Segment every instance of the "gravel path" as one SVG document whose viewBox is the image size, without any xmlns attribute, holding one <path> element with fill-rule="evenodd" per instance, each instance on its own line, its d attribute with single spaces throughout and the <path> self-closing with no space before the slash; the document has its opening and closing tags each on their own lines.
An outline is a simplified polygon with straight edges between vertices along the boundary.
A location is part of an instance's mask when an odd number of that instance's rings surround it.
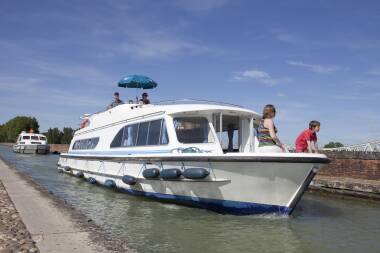
<svg viewBox="0 0 380 253">
<path fill-rule="evenodd" d="M 23 252 L 39 252 L 39 251 L 31 237 L 30 233 L 26 228 L 19 214 L 15 208 L 13 203 L 9 197 L 7 192 L 4 187 L 0 180 L 0 253 Z"/>
</svg>

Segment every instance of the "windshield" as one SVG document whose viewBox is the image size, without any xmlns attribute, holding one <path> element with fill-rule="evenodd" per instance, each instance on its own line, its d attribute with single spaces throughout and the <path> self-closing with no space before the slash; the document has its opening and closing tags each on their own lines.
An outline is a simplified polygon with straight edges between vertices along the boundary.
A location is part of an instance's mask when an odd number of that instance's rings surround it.
<svg viewBox="0 0 380 253">
<path fill-rule="evenodd" d="M 182 143 L 208 143 L 215 142 L 207 119 L 203 117 L 178 117 L 174 119 L 174 125 L 177 136 L 178 141 Z"/>
</svg>

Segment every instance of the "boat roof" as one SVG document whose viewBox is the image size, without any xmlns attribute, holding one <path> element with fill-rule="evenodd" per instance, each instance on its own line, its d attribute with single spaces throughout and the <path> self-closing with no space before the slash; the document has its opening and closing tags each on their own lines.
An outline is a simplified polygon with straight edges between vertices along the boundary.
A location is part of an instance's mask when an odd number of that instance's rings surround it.
<svg viewBox="0 0 380 253">
<path fill-rule="evenodd" d="M 80 118 L 90 118 L 96 115 L 109 111 L 126 111 L 135 110 L 136 112 L 140 109 L 150 109 L 151 112 L 158 111 L 164 111 L 167 115 L 177 114 L 185 112 L 210 111 L 222 111 L 226 113 L 230 112 L 234 114 L 244 115 L 258 117 L 256 118 L 262 117 L 258 113 L 249 109 L 236 105 L 227 103 L 211 101 L 201 100 L 196 100 L 183 99 L 179 100 L 160 101 L 156 103 L 152 104 L 130 104 L 126 103 L 110 109 L 92 114 L 93 115 L 85 114 Z"/>
<path fill-rule="evenodd" d="M 41 136 L 45 137 L 45 135 L 37 133 L 29 133 L 24 131 L 20 133 L 20 135 L 25 136 Z"/>
<path fill-rule="evenodd" d="M 90 122 L 89 126 L 78 130 L 76 134 L 82 133 L 88 130 L 103 126 L 106 122 L 109 124 L 116 119 L 119 122 L 123 121 L 136 120 L 142 118 L 148 118 L 163 114 L 175 116 L 178 115 L 188 115 L 190 116 L 209 112 L 216 113 L 220 112 L 224 115 L 237 116 L 241 116 L 249 118 L 253 117 L 254 122 L 258 123 L 261 117 L 258 113 L 243 107 L 236 105 L 225 103 L 211 101 L 197 100 L 181 100 L 163 101 L 152 104 L 123 104 L 104 111 L 93 114 L 89 116 L 85 115 L 81 118 L 85 120 L 88 119 Z"/>
</svg>

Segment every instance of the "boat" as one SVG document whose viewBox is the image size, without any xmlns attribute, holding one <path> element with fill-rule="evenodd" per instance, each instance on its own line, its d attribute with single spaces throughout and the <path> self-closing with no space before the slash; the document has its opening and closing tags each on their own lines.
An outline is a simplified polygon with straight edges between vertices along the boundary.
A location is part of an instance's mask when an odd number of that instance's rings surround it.
<svg viewBox="0 0 380 253">
<path fill-rule="evenodd" d="M 295 153 L 259 153 L 256 134 L 261 116 L 252 110 L 231 104 L 207 101 L 185 100 L 169 101 L 152 104 L 145 104 L 141 101 L 136 100 L 91 115 L 86 113 L 81 119 L 80 129 L 76 131 L 70 145 L 68 152 L 61 154 L 57 165 L 58 171 L 88 180 L 92 184 L 101 185 L 119 191 L 163 201 L 208 209 L 219 213 L 241 215 L 274 213 L 284 215 L 291 215 L 311 181 L 322 165 L 330 161 L 324 154 Z M 119 87 L 149 89 L 157 87 L 157 83 L 147 77 L 139 75 L 130 75 L 119 81 Z"/>
<path fill-rule="evenodd" d="M 70 145 L 68 152 L 61 154 L 57 166 L 59 171 L 82 178 L 95 185 L 101 185 L 119 191 L 167 202 L 208 209 L 223 214 L 245 215 L 273 213 L 283 215 L 290 215 L 293 211 L 313 178 L 322 165 L 330 161 L 324 154 L 294 153 L 259 153 L 256 132 L 261 116 L 252 110 L 235 105 L 208 101 L 178 100 L 148 104 L 134 103 L 121 105 L 105 111 L 86 116 L 82 128 L 76 131 Z"/>
<path fill-rule="evenodd" d="M 45 154 L 49 153 L 50 149 L 50 147 L 47 143 L 47 139 L 44 135 L 31 132 L 28 133 L 24 131 L 22 131 L 19 135 L 16 143 L 13 147 L 13 151 L 18 153 L 29 154 Z"/>
</svg>

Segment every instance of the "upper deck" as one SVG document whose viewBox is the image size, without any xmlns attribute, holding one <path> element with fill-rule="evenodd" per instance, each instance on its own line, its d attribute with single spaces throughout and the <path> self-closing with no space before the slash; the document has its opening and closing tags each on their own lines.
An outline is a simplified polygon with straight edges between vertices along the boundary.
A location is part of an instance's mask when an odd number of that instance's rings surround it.
<svg viewBox="0 0 380 253">
<path fill-rule="evenodd" d="M 253 118 L 254 121 L 258 121 L 261 116 L 256 112 L 240 106 L 231 104 L 211 101 L 182 99 L 182 100 L 161 101 L 154 104 L 123 104 L 113 108 L 84 117 L 89 120 L 89 125 L 77 131 L 76 134 L 80 134 L 84 132 L 108 125 L 111 125 L 121 121 L 131 121 L 143 118 L 148 118 L 160 115 L 173 115 L 180 114 L 195 115 L 209 112 L 216 113 L 221 113 L 225 115 L 231 115 L 249 118 Z"/>
</svg>

